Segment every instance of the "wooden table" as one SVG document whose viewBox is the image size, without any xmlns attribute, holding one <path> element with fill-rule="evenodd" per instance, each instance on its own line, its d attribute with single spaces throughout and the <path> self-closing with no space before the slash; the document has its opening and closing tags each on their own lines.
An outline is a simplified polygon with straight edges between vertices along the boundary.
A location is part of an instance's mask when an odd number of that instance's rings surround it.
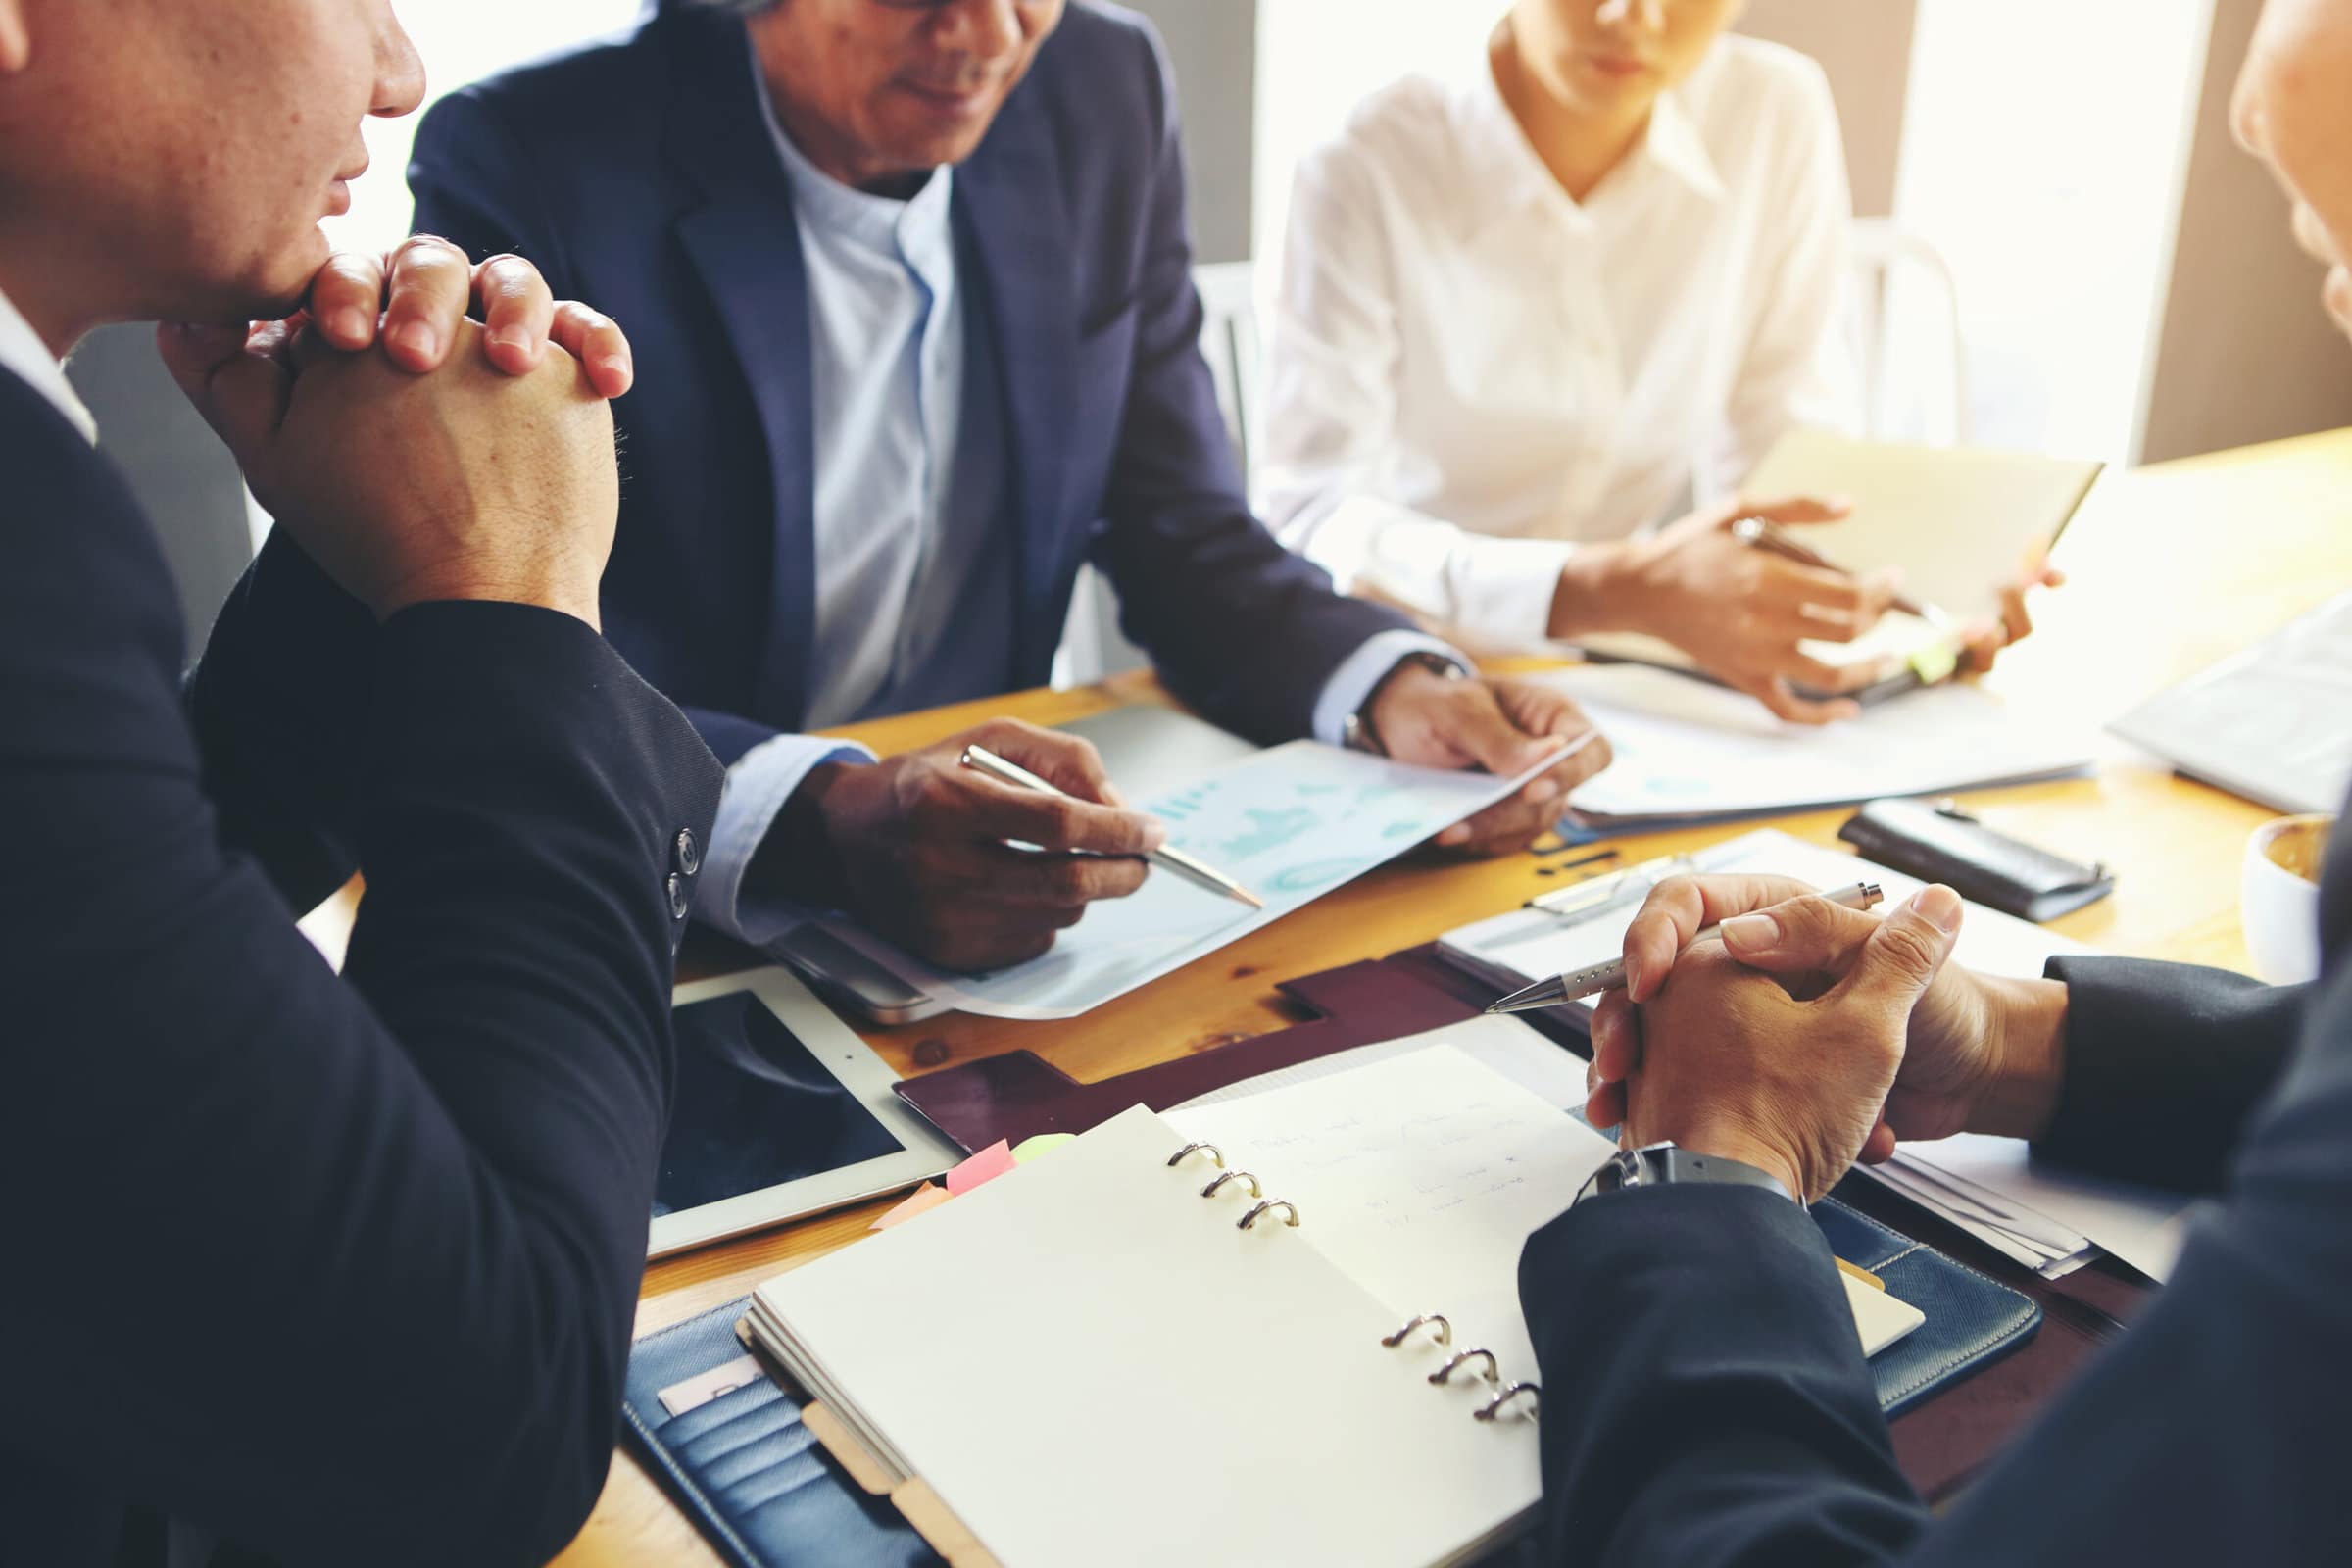
<svg viewBox="0 0 2352 1568">
<path fill-rule="evenodd" d="M 2094 727 L 2160 687 L 2243 647 L 2352 583 L 2352 429 L 2111 475 L 2093 494 L 2057 555 L 2075 581 L 2038 604 L 2041 631 L 2007 656 L 1989 682 L 2022 710 L 2065 714 Z M 1525 856 L 1471 865 L 1412 858 L 1381 870 L 1158 982 L 1076 1019 L 1037 1024 L 954 1015 L 864 1036 L 902 1075 L 1024 1047 L 1086 1081 L 1298 1022 L 1274 994 L 1274 982 L 1425 943 L 1448 928 L 1510 907 L 1547 885 Z M 2118 869 L 2115 896 L 2056 923 L 2064 934 L 2114 952 L 2244 968 L 2236 910 L 2239 859 L 2246 834 L 2271 813 L 2216 790 L 2184 781 L 2110 744 L 2097 776 L 1969 796 L 1969 807 L 1991 824 Z M 882 1200 L 651 1265 L 644 1284 L 638 1331 L 647 1332 L 747 1293 L 761 1280 L 857 1239 L 890 1203 Z M 559 1562 L 568 1568 L 720 1563 L 631 1456 L 619 1453 L 592 1521 Z M 885 754 L 927 743 L 997 713 L 1054 724 L 1135 700 L 1163 700 L 1150 679 L 1129 677 L 1101 688 L 1032 693 L 880 721 L 846 731 Z M 1750 823 L 1620 840 L 1628 861 L 1694 849 L 1750 828 Z M 1774 824 L 1801 837 L 1829 843 L 1845 811 L 1798 815 Z M 733 968 L 744 956 L 705 948 L 698 968 Z"/>
</svg>

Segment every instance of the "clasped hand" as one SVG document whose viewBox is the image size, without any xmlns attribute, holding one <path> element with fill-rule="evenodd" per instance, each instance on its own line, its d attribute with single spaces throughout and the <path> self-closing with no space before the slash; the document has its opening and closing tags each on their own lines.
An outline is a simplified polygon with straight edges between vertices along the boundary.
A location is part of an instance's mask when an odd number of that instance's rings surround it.
<svg viewBox="0 0 2352 1568">
<path fill-rule="evenodd" d="M 473 267 L 453 244 L 419 236 L 382 257 L 338 254 L 315 276 L 305 308 L 285 320 L 228 325 L 167 324 L 158 334 L 161 353 L 182 389 L 232 452 L 259 500 L 324 571 L 382 618 L 407 605 L 432 599 L 487 599 L 538 605 L 598 624 L 598 588 L 617 520 L 617 478 L 608 399 L 627 391 L 632 373 L 628 344 L 613 322 L 581 305 L 556 302 L 537 270 L 517 257 L 502 256 Z"/>
<path fill-rule="evenodd" d="M 1936 1139 L 1985 1123 L 2019 1076 L 2005 1026 L 2018 1001 L 1997 982 L 1947 962 L 1961 924 L 1962 903 L 1949 888 L 1930 887 L 1882 917 L 1834 905 L 1799 882 L 1777 877 L 1718 876 L 1673 879 L 1654 890 L 1624 939 L 1628 986 L 1603 998 L 1594 1013 L 1587 1113 L 1596 1127 L 1617 1127 L 1629 1148 L 1660 1141 L 1756 1165 L 1809 1200 L 1823 1196 L 1856 1159 L 1884 1160 L 1901 1139 Z M 1721 922 L 1722 942 L 1688 946 L 1699 928 Z"/>
</svg>

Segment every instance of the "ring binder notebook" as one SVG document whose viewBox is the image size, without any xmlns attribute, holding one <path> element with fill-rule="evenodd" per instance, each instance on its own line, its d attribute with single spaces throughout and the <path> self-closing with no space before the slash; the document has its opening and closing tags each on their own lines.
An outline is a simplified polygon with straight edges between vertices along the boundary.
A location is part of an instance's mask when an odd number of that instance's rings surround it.
<svg viewBox="0 0 2352 1568">
<path fill-rule="evenodd" d="M 760 1285 L 745 1320 L 754 1339 L 810 1397 L 805 1424 L 875 1494 L 889 1496 L 956 1567 L 1071 1568 L 1113 1560 L 1140 1568 L 1195 1568 L 1200 1561 L 1347 1562 L 1353 1568 L 1424 1568 L 1475 1559 L 1526 1526 L 1539 1506 L 1541 1389 L 1515 1288 L 1518 1250 L 1608 1150 L 1608 1141 L 1453 1047 L 1439 1045 L 1374 1064 L 1162 1118 L 1140 1104 L 950 1204 Z"/>
</svg>

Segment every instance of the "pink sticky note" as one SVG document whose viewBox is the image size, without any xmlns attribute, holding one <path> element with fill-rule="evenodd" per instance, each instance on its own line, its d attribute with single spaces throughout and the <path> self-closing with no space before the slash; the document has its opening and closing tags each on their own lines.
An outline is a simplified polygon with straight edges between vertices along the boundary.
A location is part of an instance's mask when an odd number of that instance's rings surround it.
<svg viewBox="0 0 2352 1568">
<path fill-rule="evenodd" d="M 953 1195 L 946 1189 L 926 1182 L 873 1223 L 869 1229 L 875 1231 L 886 1230 L 928 1211 L 947 1201 Z"/>
<path fill-rule="evenodd" d="M 1001 1141 L 977 1152 L 947 1173 L 945 1181 L 949 1193 L 961 1195 L 1014 1168 L 1016 1163 L 1006 1141 Z"/>
</svg>

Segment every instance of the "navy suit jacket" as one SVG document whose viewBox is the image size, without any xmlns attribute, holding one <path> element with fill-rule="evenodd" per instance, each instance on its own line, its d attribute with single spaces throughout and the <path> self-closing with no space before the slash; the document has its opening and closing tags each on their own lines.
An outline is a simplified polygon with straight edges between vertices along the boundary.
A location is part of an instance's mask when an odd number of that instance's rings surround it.
<svg viewBox="0 0 2352 1568">
<path fill-rule="evenodd" d="M 722 774 L 685 720 L 576 619 L 514 604 L 422 604 L 378 626 L 279 537 L 236 590 L 183 697 L 178 603 L 155 537 L 119 476 L 35 391 L 0 371 L 0 1190 L 10 1194 L 9 1273 L 0 1301 L 0 1560 L 51 1568 L 147 1568 L 163 1555 L 164 1517 L 287 1565 L 523 1564 L 559 1550 L 595 1502 L 611 1457 L 668 1089 L 678 832 L 708 833 Z M 339 977 L 304 939 L 291 914 L 330 893 L 357 859 L 370 884 Z"/>
<path fill-rule="evenodd" d="M 605 583 L 606 627 L 630 662 L 685 707 L 724 760 L 804 720 L 814 619 L 813 474 L 808 295 L 790 187 L 763 118 L 743 22 L 705 10 L 672 8 L 627 36 L 453 93 L 424 119 L 410 174 L 419 232 L 440 233 L 479 257 L 512 250 L 537 263 L 557 292 L 612 314 L 632 338 L 638 386 L 616 405 L 626 474 L 620 535 Z M 1140 18 L 1073 4 L 973 156 L 956 171 L 953 220 L 975 330 L 994 331 L 1009 445 L 1018 623 L 1010 687 L 1045 683 L 1081 563 L 1097 561 L 1119 594 L 1124 625 L 1179 696 L 1227 726 L 1267 742 L 1308 733 L 1315 699 L 1338 664 L 1374 633 L 1406 624 L 1391 612 L 1335 594 L 1323 572 L 1283 550 L 1250 514 L 1198 341 L 1203 316 L 1193 282 L 1173 83 L 1156 39 Z"/>
<path fill-rule="evenodd" d="M 2352 1382 L 2352 840 L 2341 835 L 2322 891 L 2327 963 L 2317 986 L 2273 989 L 2222 971 L 2117 959 L 2055 959 L 2070 996 L 2062 1101 L 2034 1156 L 2220 1196 L 2198 1221 L 2165 1291 L 1944 1518 L 1933 1518 L 1901 1478 L 1822 1234 L 1795 1205 L 1751 1189 L 1666 1186 L 1578 1205 L 1532 1238 L 1522 1257 L 1520 1288 L 1543 1371 L 1546 1559 L 1574 1563 L 2027 1565 L 2352 1562 L 2352 1432 L 2343 1405 Z"/>
</svg>

